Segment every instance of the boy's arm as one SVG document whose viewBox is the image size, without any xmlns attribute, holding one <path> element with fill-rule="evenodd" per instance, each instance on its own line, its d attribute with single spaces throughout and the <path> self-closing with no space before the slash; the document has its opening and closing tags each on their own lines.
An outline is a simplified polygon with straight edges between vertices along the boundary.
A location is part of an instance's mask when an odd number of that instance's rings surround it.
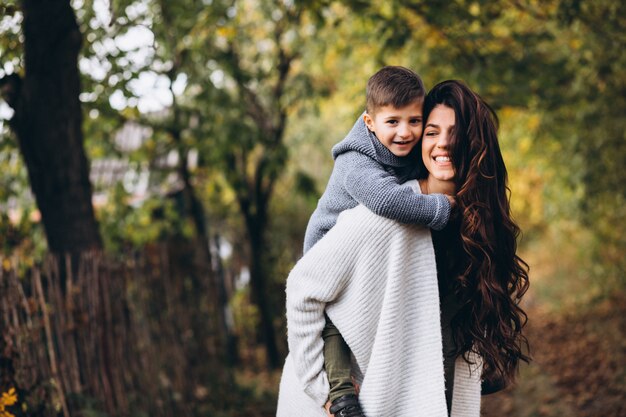
<svg viewBox="0 0 626 417">
<path fill-rule="evenodd" d="M 379 163 L 365 155 L 355 152 L 351 152 L 337 156 L 335 164 L 342 164 L 345 174 L 343 178 L 345 188 L 354 199 L 378 215 L 405 223 L 415 223 L 427 226 L 435 230 L 442 230 L 448 222 L 450 216 L 451 204 L 448 198 L 442 194 L 423 194 L 415 193 L 410 186 L 399 183 L 397 177 L 386 171 Z"/>
<path fill-rule="evenodd" d="M 319 240 L 323 237 L 322 226 L 321 218 L 319 220 L 319 212 L 317 207 L 312 214 L 310 218 L 306 228 L 303 246 L 303 253 L 305 253 Z"/>
</svg>

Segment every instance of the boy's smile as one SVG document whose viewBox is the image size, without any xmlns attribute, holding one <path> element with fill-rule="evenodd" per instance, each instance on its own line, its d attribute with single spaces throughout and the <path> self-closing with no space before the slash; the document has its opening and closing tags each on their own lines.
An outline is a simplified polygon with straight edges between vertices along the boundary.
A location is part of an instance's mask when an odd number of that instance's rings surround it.
<svg viewBox="0 0 626 417">
<path fill-rule="evenodd" d="M 396 156 L 400 157 L 407 156 L 418 142 L 422 133 L 422 102 L 415 102 L 401 108 L 396 108 L 390 105 L 381 107 L 372 115 L 366 113 L 363 117 L 366 125 L 376 136 L 380 142 Z"/>
</svg>

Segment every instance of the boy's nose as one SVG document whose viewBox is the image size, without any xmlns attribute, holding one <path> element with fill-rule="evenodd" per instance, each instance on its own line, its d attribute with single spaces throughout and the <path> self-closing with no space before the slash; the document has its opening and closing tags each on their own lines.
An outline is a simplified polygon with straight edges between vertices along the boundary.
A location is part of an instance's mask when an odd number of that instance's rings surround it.
<svg viewBox="0 0 626 417">
<path fill-rule="evenodd" d="M 398 136 L 405 138 L 410 136 L 411 132 L 408 125 L 404 124 L 399 125 Z"/>
</svg>

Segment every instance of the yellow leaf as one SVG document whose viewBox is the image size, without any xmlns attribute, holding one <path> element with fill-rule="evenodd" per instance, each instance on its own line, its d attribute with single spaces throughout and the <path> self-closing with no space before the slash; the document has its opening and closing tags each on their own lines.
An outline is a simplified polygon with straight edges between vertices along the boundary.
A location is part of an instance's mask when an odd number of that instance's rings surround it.
<svg viewBox="0 0 626 417">
<path fill-rule="evenodd" d="M 580 39 L 572 39 L 569 41 L 569 45 L 571 49 L 576 50 L 580 49 L 580 48 L 582 45 L 582 43 Z"/>
<path fill-rule="evenodd" d="M 217 29 L 216 32 L 218 36 L 226 38 L 231 38 L 233 37 L 235 33 L 235 29 L 231 27 L 226 27 L 222 26 Z"/>
<path fill-rule="evenodd" d="M 476 17 L 476 16 L 480 15 L 480 5 L 477 3 L 472 3 L 469 8 L 469 12 L 471 15 Z"/>
<path fill-rule="evenodd" d="M 2 262 L 2 266 L 5 271 L 10 271 L 11 269 L 11 262 L 8 258 L 4 258 Z"/>
<path fill-rule="evenodd" d="M 17 401 L 17 395 L 15 391 L 15 388 L 11 388 L 8 392 L 3 393 L 1 398 L 0 399 L 0 403 L 1 403 L 3 407 L 10 406 L 14 405 Z"/>
</svg>

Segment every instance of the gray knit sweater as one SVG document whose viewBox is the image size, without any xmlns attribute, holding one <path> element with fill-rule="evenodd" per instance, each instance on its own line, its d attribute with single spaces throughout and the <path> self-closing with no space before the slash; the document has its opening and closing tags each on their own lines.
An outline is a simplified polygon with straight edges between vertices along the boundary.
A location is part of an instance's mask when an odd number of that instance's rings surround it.
<svg viewBox="0 0 626 417">
<path fill-rule="evenodd" d="M 350 209 L 362 204 L 376 214 L 403 223 L 424 225 L 439 231 L 447 224 L 450 213 L 450 203 L 443 194 L 415 194 L 409 186 L 402 184 L 408 180 L 416 178 L 418 169 L 417 158 L 421 157 L 420 147 L 416 146 L 407 157 L 398 157 L 386 148 L 366 126 L 361 116 L 359 118 L 346 138 L 332 148 L 332 153 L 335 164 L 325 191 L 319 201 L 316 209 L 310 218 L 305 235 L 304 252 L 308 251 L 329 230 L 335 225 L 338 215 L 345 210 Z"/>
</svg>

